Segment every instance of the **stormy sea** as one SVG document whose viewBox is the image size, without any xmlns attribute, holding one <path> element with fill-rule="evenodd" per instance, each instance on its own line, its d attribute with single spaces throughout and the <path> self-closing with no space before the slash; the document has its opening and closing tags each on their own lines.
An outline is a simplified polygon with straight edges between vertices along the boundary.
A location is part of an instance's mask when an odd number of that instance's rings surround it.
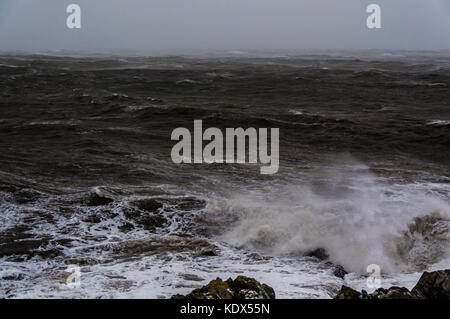
<svg viewBox="0 0 450 319">
<path fill-rule="evenodd" d="M 343 284 L 367 291 L 368 265 L 380 266 L 382 288 L 397 285 L 412 288 L 424 270 L 450 268 L 450 52 L 371 52 L 272 53 L 236 52 L 173 56 L 48 54 L 0 54 L 0 298 L 168 298 L 176 294 L 184 294 L 218 277 L 250 276 L 273 287 L 278 298 L 332 298 Z M 171 132 L 178 127 L 192 129 L 194 120 L 203 120 L 203 127 L 232 128 L 279 128 L 279 172 L 273 175 L 260 175 L 260 164 L 173 164 Z M 68 268 L 80 266 L 80 287 L 67 286 Z"/>
</svg>

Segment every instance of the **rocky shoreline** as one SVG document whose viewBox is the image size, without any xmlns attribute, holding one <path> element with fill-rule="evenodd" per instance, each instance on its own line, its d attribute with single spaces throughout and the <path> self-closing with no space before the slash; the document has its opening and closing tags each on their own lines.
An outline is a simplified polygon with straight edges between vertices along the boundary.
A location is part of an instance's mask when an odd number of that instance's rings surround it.
<svg viewBox="0 0 450 319">
<path fill-rule="evenodd" d="M 265 284 L 261 284 L 255 279 L 243 276 L 238 276 L 235 280 L 229 279 L 225 281 L 219 278 L 200 288 L 194 290 L 186 296 L 180 295 L 173 296 L 172 299 L 275 299 L 275 293 L 273 288 Z"/>
<path fill-rule="evenodd" d="M 364 290 L 360 292 L 344 285 L 334 299 L 354 300 L 357 299 L 450 299 L 450 269 L 431 272 L 424 272 L 416 285 L 411 291 L 403 287 L 392 287 L 388 289 L 380 288 L 370 294 Z M 174 295 L 171 299 L 275 299 L 276 295 L 274 289 L 266 284 L 258 282 L 256 279 L 243 276 L 239 276 L 235 280 L 229 278 L 226 282 L 219 278 L 200 288 L 195 289 L 190 293 L 186 295 Z"/>
<path fill-rule="evenodd" d="M 450 299 L 450 269 L 431 272 L 424 272 L 418 282 L 411 291 L 403 287 L 393 287 L 386 289 L 381 288 L 370 294 L 363 290 L 360 292 L 346 286 L 343 286 L 335 299 Z"/>
</svg>

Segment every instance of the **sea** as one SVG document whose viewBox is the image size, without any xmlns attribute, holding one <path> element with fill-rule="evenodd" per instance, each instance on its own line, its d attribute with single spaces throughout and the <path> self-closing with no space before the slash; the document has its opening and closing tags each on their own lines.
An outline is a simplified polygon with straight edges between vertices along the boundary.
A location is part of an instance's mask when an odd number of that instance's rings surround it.
<svg viewBox="0 0 450 319">
<path fill-rule="evenodd" d="M 378 287 L 402 286 L 412 288 L 423 271 L 450 268 L 450 51 L 394 51 L 253 52 L 235 51 L 183 55 L 99 54 L 56 52 L 4 52 L 0 54 L 0 298 L 168 298 L 176 294 L 185 294 L 219 277 L 225 280 L 242 274 L 274 287 L 277 298 L 333 298 L 342 285 L 373 291 L 373 267 L 380 269 Z M 172 131 L 180 126 L 192 130 L 195 120 L 202 120 L 204 128 L 279 128 L 279 171 L 274 175 L 261 175 L 259 163 L 176 164 L 171 160 Z M 348 273 L 343 278 L 334 274 L 338 264 Z M 327 256 L 317 259 L 317 249 Z"/>
</svg>

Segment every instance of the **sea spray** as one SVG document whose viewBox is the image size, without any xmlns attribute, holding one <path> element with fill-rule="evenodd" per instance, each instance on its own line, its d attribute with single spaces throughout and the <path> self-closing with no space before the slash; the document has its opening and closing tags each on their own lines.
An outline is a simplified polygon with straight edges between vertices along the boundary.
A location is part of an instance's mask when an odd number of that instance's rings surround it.
<svg viewBox="0 0 450 319">
<path fill-rule="evenodd" d="M 229 200 L 211 200 L 208 205 L 208 211 L 215 216 L 219 214 L 223 215 L 220 220 L 227 226 L 227 221 L 232 223 L 222 231 L 221 239 L 235 246 L 247 247 L 276 255 L 301 255 L 308 251 L 324 247 L 333 262 L 343 265 L 346 269 L 364 274 L 368 265 L 375 264 L 380 265 L 383 273 L 387 273 L 416 270 L 445 258 L 449 246 L 448 229 L 443 229 L 445 222 L 450 220 L 450 206 L 440 199 L 414 191 L 406 185 L 390 186 L 381 181 L 367 169 L 362 172 L 360 166 L 355 166 L 352 171 L 352 167 L 335 167 L 336 176 L 327 175 L 319 189 L 313 183 L 319 183 L 320 176 L 312 177 L 313 182 L 293 184 L 280 188 L 275 188 L 260 196 L 254 194 L 237 194 Z M 417 250 L 417 237 L 413 247 L 411 236 L 419 236 L 409 225 L 414 222 L 414 218 L 426 218 L 430 213 L 441 221 L 440 246 L 434 250 Z M 428 233 L 429 237 L 437 233 L 432 229 Z M 408 229 L 413 235 L 405 236 Z M 435 254 L 440 248 L 442 253 Z M 420 265 L 414 259 L 421 260 Z M 421 252 L 420 256 L 413 255 Z M 404 242 L 408 240 L 409 246 Z"/>
</svg>

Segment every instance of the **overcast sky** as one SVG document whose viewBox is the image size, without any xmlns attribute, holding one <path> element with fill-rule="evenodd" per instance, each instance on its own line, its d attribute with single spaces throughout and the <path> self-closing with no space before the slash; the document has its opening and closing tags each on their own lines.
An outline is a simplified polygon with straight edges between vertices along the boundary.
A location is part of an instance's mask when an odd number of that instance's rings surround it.
<svg viewBox="0 0 450 319">
<path fill-rule="evenodd" d="M 125 50 L 156 51 L 266 49 L 371 49 L 450 49 L 450 0 L 237 0 L 24 0 L 0 0 L 0 51 L 22 50 L 33 51 L 56 50 L 84 50 L 98 52 Z M 382 9 L 382 30 L 369 30 L 366 26 L 366 6 L 371 3 L 378 3 Z M 79 31 L 66 28 L 66 7 L 71 3 L 80 4 L 82 11 L 82 27 Z"/>
</svg>

